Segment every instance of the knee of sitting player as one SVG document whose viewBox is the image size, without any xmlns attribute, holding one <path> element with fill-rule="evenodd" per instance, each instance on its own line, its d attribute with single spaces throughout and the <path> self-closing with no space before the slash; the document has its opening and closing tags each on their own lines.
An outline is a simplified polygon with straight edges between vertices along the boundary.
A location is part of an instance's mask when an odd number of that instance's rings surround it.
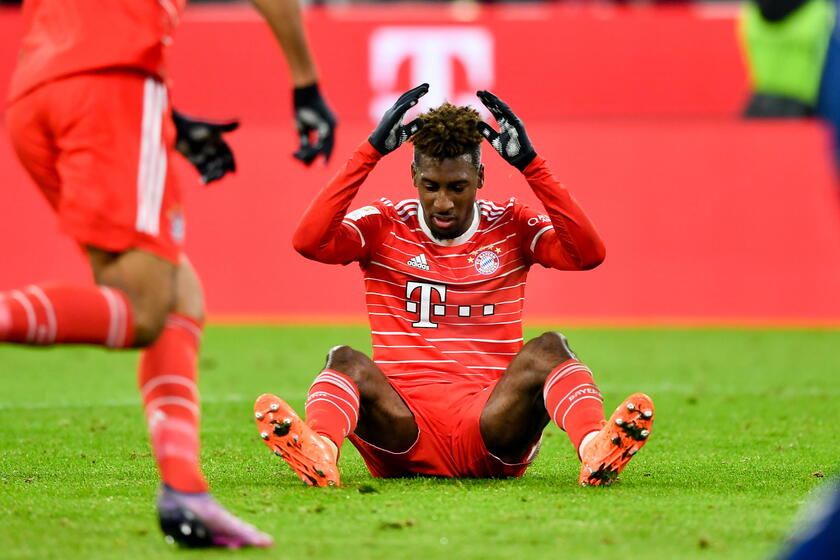
<svg viewBox="0 0 840 560">
<path fill-rule="evenodd" d="M 528 367 L 522 368 L 539 377 L 544 377 L 559 365 L 568 360 L 575 359 L 575 355 L 570 348 L 566 337 L 558 332 L 550 331 L 544 333 L 528 342 L 520 353 L 522 357 L 528 359 Z"/>
<path fill-rule="evenodd" d="M 369 369 L 373 363 L 368 356 L 346 345 L 340 345 L 331 349 L 327 355 L 326 368 L 336 371 L 345 375 L 355 382 L 359 386 L 363 384 Z"/>
</svg>

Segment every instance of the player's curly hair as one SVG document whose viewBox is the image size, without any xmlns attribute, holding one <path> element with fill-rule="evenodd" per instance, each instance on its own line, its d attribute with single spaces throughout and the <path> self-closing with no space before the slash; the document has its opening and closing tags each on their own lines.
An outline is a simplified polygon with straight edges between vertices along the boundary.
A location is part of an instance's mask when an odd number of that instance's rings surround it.
<svg viewBox="0 0 840 560">
<path fill-rule="evenodd" d="M 458 157 L 469 153 L 473 163 L 477 168 L 480 164 L 482 136 L 475 127 L 480 120 L 479 112 L 468 106 L 456 106 L 446 102 L 440 106 L 418 116 L 424 120 L 424 126 L 410 138 L 415 148 L 415 164 L 418 163 L 419 155 L 440 159 Z"/>
</svg>

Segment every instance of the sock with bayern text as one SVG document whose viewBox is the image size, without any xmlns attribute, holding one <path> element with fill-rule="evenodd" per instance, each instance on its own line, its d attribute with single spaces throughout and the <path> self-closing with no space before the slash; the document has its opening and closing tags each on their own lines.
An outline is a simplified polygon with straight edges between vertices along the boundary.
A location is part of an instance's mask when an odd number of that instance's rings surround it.
<svg viewBox="0 0 840 560">
<path fill-rule="evenodd" d="M 565 431 L 580 456 L 581 444 L 586 436 L 601 429 L 604 423 L 603 399 L 590 371 L 586 365 L 576 360 L 568 360 L 553 370 L 546 379 L 543 391 L 545 406 L 554 423 Z"/>
<path fill-rule="evenodd" d="M 348 377 L 334 370 L 326 369 L 319 374 L 311 385 L 305 406 L 306 418 L 306 423 L 317 433 L 328 438 L 340 449 L 345 437 L 355 430 L 359 415 L 359 391 L 354 382 Z"/>
</svg>

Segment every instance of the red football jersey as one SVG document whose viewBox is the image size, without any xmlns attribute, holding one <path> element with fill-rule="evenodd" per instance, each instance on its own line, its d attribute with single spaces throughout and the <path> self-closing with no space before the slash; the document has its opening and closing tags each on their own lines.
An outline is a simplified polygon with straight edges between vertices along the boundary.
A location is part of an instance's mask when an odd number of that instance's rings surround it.
<svg viewBox="0 0 840 560">
<path fill-rule="evenodd" d="M 175 28 L 186 4 L 186 0 L 25 0 L 23 5 L 25 28 L 18 64 L 12 79 L 9 97 L 11 101 L 40 85 L 56 78 L 81 72 L 115 68 L 129 69 L 165 79 L 165 54 Z"/>
<path fill-rule="evenodd" d="M 481 200 L 476 203 L 472 222 L 468 230 L 458 238 L 447 242 L 436 240 L 426 224 L 417 200 L 405 200 L 395 205 L 385 199 L 348 214 L 343 223 L 357 230 L 369 252 L 359 260 L 365 280 L 367 309 L 372 332 L 374 360 L 387 375 L 401 383 L 420 384 L 464 378 L 485 384 L 499 377 L 523 344 L 521 321 L 527 272 L 534 260 L 530 245 L 539 241 L 539 235 L 552 228 L 549 217 L 539 214 L 513 199 L 504 206 Z"/>
<path fill-rule="evenodd" d="M 348 205 L 380 155 L 366 142 L 311 205 L 295 233 L 295 247 L 307 257 L 330 263 L 358 262 L 364 274 L 367 307 L 371 328 L 375 361 L 394 385 L 407 388 L 430 384 L 464 382 L 485 386 L 499 378 L 523 344 L 522 319 L 527 271 L 535 263 L 566 270 L 590 268 L 603 260 L 603 245 L 587 217 L 539 157 L 526 168 L 525 177 L 546 207 L 546 213 L 538 212 L 513 198 L 502 204 L 477 199 L 470 227 L 455 240 L 437 240 L 427 226 L 419 200 L 405 200 L 397 204 L 385 199 L 347 214 Z"/>
</svg>

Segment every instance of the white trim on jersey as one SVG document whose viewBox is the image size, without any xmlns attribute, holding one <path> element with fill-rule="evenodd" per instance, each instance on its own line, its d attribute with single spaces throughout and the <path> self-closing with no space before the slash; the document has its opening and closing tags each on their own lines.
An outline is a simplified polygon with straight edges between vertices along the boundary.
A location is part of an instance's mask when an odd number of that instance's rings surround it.
<svg viewBox="0 0 840 560">
<path fill-rule="evenodd" d="M 381 345 L 375 344 L 371 347 L 378 348 L 429 348 L 436 349 L 437 347 L 429 345 Z M 449 352 L 452 353 L 458 353 L 456 352 Z"/>
<path fill-rule="evenodd" d="M 522 286 L 528 282 L 524 281 L 514 285 L 506 286 L 492 290 L 482 290 L 476 291 L 462 290 L 458 290 L 450 289 L 447 291 L 451 294 L 457 293 L 458 294 L 465 294 L 488 293 L 494 293 L 500 291 L 514 288 Z"/>
<path fill-rule="evenodd" d="M 466 282 L 461 282 L 443 281 L 440 279 L 432 279 L 424 277 L 418 274 L 413 274 L 410 276 L 424 280 L 437 284 L 445 283 L 449 286 L 468 285 L 481 283 L 487 281 L 488 277 L 485 277 L 478 280 Z M 376 261 L 371 260 L 369 264 L 380 266 L 387 269 L 405 274 L 405 272 Z M 523 269 L 527 267 L 523 266 L 519 266 L 503 274 L 493 277 L 495 279 L 501 278 Z"/>
<path fill-rule="evenodd" d="M 466 231 L 456 238 L 443 240 L 437 239 L 432 233 L 426 221 L 425 212 L 422 216 L 418 214 L 418 222 L 424 233 L 434 244 L 449 247 L 458 246 L 467 242 L 477 230 L 480 220 L 481 211 L 477 204 L 474 204 L 474 208 L 472 222 Z"/>
<path fill-rule="evenodd" d="M 513 221 L 513 220 L 512 216 L 509 220 L 499 223 L 497 223 L 485 229 L 479 230 L 476 232 L 479 233 L 485 234 L 499 228 L 500 228 L 508 224 Z"/>
<path fill-rule="evenodd" d="M 534 253 L 537 242 L 542 235 L 553 228 L 553 225 L 548 225 L 539 230 L 535 235 L 530 245 L 530 249 L 531 253 Z"/>
<path fill-rule="evenodd" d="M 425 248 L 422 243 L 429 244 L 434 244 L 430 241 L 427 241 L 420 243 L 403 238 L 399 236 L 393 231 L 389 233 L 395 237 L 395 238 L 407 243 L 415 245 L 423 249 L 425 249 Z"/>
<path fill-rule="evenodd" d="M 453 351 L 440 351 L 440 353 L 445 354 L 473 354 L 494 355 L 515 356 L 519 353 L 507 353 L 497 352 L 475 351 L 455 350 Z"/>
<path fill-rule="evenodd" d="M 370 302 L 366 303 L 367 308 L 374 307 L 380 307 L 401 313 L 407 311 L 402 305 L 398 306 L 389 305 L 385 303 L 371 303 Z M 496 317 L 510 315 L 521 315 L 523 310 L 519 309 L 519 310 L 508 312 L 494 312 L 491 316 Z M 435 304 L 438 305 L 443 305 L 446 307 L 454 309 L 464 307 L 474 307 L 479 308 L 482 304 L 474 304 L 466 306 L 458 304 Z M 375 313 L 371 313 L 369 314 L 384 315 L 393 315 L 395 314 Z M 407 303 L 404 299 L 400 301 Z M 462 316 L 462 318 L 469 317 L 467 316 Z M 492 305 L 500 305 L 496 303 Z"/>
<path fill-rule="evenodd" d="M 167 161 L 167 153 L 162 141 L 162 123 L 167 101 L 167 93 L 165 85 L 153 78 L 147 77 L 144 84 L 143 109 L 141 129 L 141 139 L 137 178 L 137 212 L 135 226 L 136 231 L 158 236 L 160 227 L 160 215 L 166 179 Z"/>
<path fill-rule="evenodd" d="M 455 360 L 404 360 L 394 361 L 378 360 L 374 360 L 375 363 L 390 364 L 416 363 L 460 363 Z"/>
<path fill-rule="evenodd" d="M 384 297 L 397 299 L 400 301 L 405 301 L 405 300 L 404 296 L 395 295 L 391 294 L 387 294 L 375 292 L 370 292 L 366 291 L 364 295 L 375 295 Z"/>
<path fill-rule="evenodd" d="M 351 226 L 359 235 L 361 243 L 361 247 L 365 247 L 365 238 L 360 229 L 354 224 L 350 221 L 345 219 L 341 222 L 344 224 Z"/>
<path fill-rule="evenodd" d="M 430 342 L 441 342 L 454 341 L 458 342 L 462 341 L 473 342 L 501 343 L 509 343 L 522 342 L 524 338 L 513 339 L 502 340 L 484 339 L 460 338 L 440 338 L 434 339 L 430 338 L 426 339 Z"/>
</svg>

